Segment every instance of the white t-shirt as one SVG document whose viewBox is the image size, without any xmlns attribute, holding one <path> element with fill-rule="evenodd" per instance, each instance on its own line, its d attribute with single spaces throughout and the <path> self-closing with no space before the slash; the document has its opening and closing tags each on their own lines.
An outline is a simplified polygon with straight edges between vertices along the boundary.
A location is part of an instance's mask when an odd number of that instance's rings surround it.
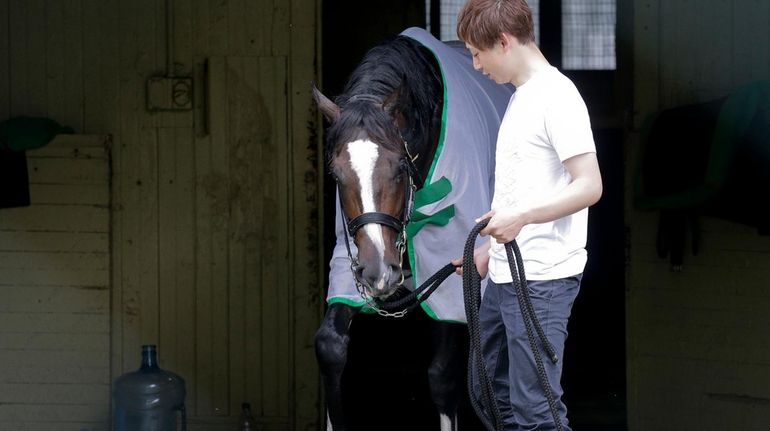
<svg viewBox="0 0 770 431">
<path fill-rule="evenodd" d="M 513 93 L 499 130 L 496 151 L 495 186 L 492 208 L 526 207 L 551 196 L 565 188 L 572 180 L 562 162 L 574 156 L 596 151 L 586 105 L 573 83 L 553 66 L 535 74 Z M 583 272 L 588 257 L 585 250 L 588 208 L 552 222 L 526 225 L 516 239 L 522 255 L 527 280 L 549 280 L 572 276 Z M 489 274 L 495 283 L 511 282 L 512 278 L 504 246 L 493 239 L 490 251 Z"/>
</svg>

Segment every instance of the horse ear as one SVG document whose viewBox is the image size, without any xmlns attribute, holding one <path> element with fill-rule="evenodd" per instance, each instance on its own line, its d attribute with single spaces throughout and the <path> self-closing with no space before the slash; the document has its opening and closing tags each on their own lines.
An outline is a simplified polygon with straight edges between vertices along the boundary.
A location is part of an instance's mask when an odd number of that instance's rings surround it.
<svg viewBox="0 0 770 431">
<path fill-rule="evenodd" d="M 383 101 L 382 106 L 383 110 L 391 116 L 399 129 L 404 129 L 406 126 L 406 120 L 403 114 L 400 110 L 396 109 L 396 104 L 400 96 L 400 89 L 391 94 Z"/>
<path fill-rule="evenodd" d="M 398 89 L 392 93 L 383 100 L 382 104 L 382 108 L 386 113 L 390 113 L 393 111 L 400 96 L 400 89 Z"/>
<path fill-rule="evenodd" d="M 333 102 L 324 95 L 313 85 L 313 96 L 319 108 L 324 116 L 328 121 L 332 123 L 336 121 L 340 114 L 340 107 Z"/>
</svg>

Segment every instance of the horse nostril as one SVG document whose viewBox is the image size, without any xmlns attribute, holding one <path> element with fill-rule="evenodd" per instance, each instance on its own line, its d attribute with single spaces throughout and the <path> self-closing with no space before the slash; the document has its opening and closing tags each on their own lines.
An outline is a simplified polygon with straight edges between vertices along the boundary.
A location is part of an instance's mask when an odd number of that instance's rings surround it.
<svg viewBox="0 0 770 431">
<path fill-rule="evenodd" d="M 363 265 L 357 269 L 357 274 L 359 279 L 363 285 L 370 289 L 376 290 L 377 282 L 379 278 L 379 273 L 374 266 L 374 270 L 371 265 Z"/>
<path fill-rule="evenodd" d="M 387 265 L 383 266 L 377 265 L 368 265 L 357 268 L 357 275 L 361 283 L 370 290 L 371 295 L 378 297 L 390 295 L 393 288 L 398 285 L 401 280 L 401 273 L 399 265 Z"/>
<path fill-rule="evenodd" d="M 399 265 L 391 264 L 389 268 L 388 284 L 392 286 L 401 284 L 403 280 L 403 276 L 402 271 Z"/>
<path fill-rule="evenodd" d="M 361 265 L 359 265 L 354 268 L 355 276 L 358 280 L 362 282 L 366 281 L 365 277 L 364 276 L 365 267 Z"/>
</svg>

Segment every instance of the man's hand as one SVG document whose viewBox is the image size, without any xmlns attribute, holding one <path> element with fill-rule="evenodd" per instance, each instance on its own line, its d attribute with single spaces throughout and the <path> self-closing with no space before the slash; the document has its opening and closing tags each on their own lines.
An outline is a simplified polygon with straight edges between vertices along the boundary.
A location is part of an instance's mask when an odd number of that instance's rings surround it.
<svg viewBox="0 0 770 431">
<path fill-rule="evenodd" d="M 486 242 L 474 250 L 474 262 L 478 271 L 483 279 L 486 275 L 488 270 L 489 256 L 489 250 L 491 246 L 490 241 L 484 241 Z M 463 272 L 462 268 L 463 262 L 463 257 L 452 260 L 451 262 L 455 267 L 455 271 L 457 274 L 462 276 Z"/>
<path fill-rule="evenodd" d="M 503 244 L 513 241 L 518 235 L 523 227 L 530 222 L 525 212 L 519 211 L 513 208 L 503 208 L 499 209 L 492 209 L 477 220 L 490 219 L 486 227 L 480 231 L 480 235 L 488 235 L 493 237 L 498 243 Z"/>
</svg>

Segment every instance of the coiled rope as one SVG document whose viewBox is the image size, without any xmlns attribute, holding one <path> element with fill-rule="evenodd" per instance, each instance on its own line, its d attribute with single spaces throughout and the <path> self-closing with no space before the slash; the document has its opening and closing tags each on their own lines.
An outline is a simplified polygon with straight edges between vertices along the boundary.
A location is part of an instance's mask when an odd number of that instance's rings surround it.
<svg viewBox="0 0 770 431">
<path fill-rule="evenodd" d="M 486 219 L 478 223 L 471 231 L 464 247 L 463 260 L 463 294 L 470 339 L 470 346 L 468 366 L 468 389 L 472 406 L 487 430 L 501 431 L 503 426 L 500 410 L 495 400 L 494 389 L 483 360 L 481 346 L 479 322 L 479 311 L 481 304 L 481 277 L 476 268 L 474 260 L 475 239 L 490 220 Z M 506 252 L 515 290 L 525 325 L 527 334 L 536 364 L 538 379 L 546 397 L 557 431 L 564 431 L 557 410 L 556 401 L 549 383 L 535 334 L 539 336 L 542 345 L 553 363 L 557 362 L 558 358 L 552 345 L 547 339 L 537 318 L 530 297 L 520 251 L 515 240 L 505 244 Z M 476 394 L 474 374 L 479 379 L 481 395 Z"/>
</svg>

